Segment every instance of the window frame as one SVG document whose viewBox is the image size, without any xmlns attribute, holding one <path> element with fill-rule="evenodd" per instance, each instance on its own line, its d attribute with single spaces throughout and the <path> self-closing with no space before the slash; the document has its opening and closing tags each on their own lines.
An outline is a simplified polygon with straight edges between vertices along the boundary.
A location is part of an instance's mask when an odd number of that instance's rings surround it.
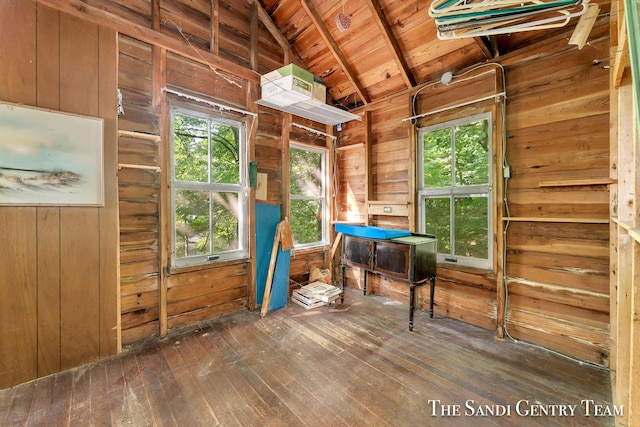
<svg viewBox="0 0 640 427">
<path fill-rule="evenodd" d="M 289 207 L 290 209 L 292 200 L 320 200 L 322 213 L 322 235 L 321 240 L 313 242 L 300 244 L 294 243 L 294 249 L 299 250 L 320 248 L 329 245 L 329 214 L 328 191 L 329 176 L 328 173 L 329 167 L 328 162 L 329 150 L 325 147 L 313 146 L 293 141 L 289 143 L 289 152 L 293 149 L 297 149 L 319 153 L 322 157 L 322 168 L 321 172 L 322 178 L 322 183 L 321 196 L 311 196 L 295 195 L 291 193 L 291 187 L 289 184 Z M 291 165 L 289 161 L 289 177 L 290 175 Z M 290 220 L 292 214 L 290 210 L 289 214 Z"/>
<path fill-rule="evenodd" d="M 182 106 L 172 106 L 170 110 L 170 135 L 169 160 L 171 169 L 169 185 L 170 191 L 171 229 L 170 264 L 172 268 L 202 266 L 218 262 L 234 260 L 249 259 L 249 225 L 250 219 L 248 205 L 249 184 L 248 173 L 248 157 L 246 121 L 224 118 L 212 112 L 207 112 Z M 232 126 L 238 128 L 239 150 L 239 180 L 237 184 L 202 182 L 192 182 L 176 181 L 175 175 L 174 126 L 176 114 L 184 115 L 200 119 Z M 178 258 L 176 254 L 176 244 L 177 240 L 176 227 L 176 193 L 181 190 L 204 191 L 223 193 L 236 193 L 238 198 L 238 249 L 228 251 Z M 211 209 L 212 205 L 210 201 L 210 231 L 213 226 Z M 210 141 L 211 135 L 209 130 L 207 137 Z M 209 151 L 209 163 L 211 154 Z"/>
<path fill-rule="evenodd" d="M 493 115 L 490 110 L 482 113 L 476 114 L 422 127 L 417 129 L 418 155 L 417 188 L 419 221 L 418 226 L 419 232 L 425 233 L 426 214 L 425 209 L 425 199 L 430 198 L 448 198 L 450 202 L 450 230 L 451 254 L 440 253 L 441 248 L 438 248 L 437 261 L 444 264 L 457 265 L 486 270 L 492 270 L 494 258 L 494 210 L 493 206 L 494 194 L 494 186 L 493 182 L 495 170 L 493 163 L 494 148 L 493 144 L 494 130 Z M 487 145 L 488 183 L 463 186 L 456 186 L 452 179 L 455 174 L 455 133 L 453 129 L 458 126 L 474 122 L 486 119 L 488 124 Z M 487 233 L 488 255 L 487 259 L 455 255 L 455 198 L 462 196 L 468 197 L 475 194 L 486 194 L 487 202 Z M 452 183 L 445 187 L 424 187 L 424 134 L 430 132 L 451 128 L 451 151 Z"/>
</svg>

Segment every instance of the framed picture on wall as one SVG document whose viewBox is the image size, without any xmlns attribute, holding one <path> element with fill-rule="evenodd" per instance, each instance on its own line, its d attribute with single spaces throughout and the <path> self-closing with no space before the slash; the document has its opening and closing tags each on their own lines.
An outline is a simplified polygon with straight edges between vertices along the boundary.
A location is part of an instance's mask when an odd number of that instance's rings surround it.
<svg viewBox="0 0 640 427">
<path fill-rule="evenodd" d="M 62 206 L 73 205 L 100 206 L 104 205 L 103 177 L 103 119 L 69 114 L 19 105 L 0 103 L 0 205 L 55 205 Z"/>
</svg>

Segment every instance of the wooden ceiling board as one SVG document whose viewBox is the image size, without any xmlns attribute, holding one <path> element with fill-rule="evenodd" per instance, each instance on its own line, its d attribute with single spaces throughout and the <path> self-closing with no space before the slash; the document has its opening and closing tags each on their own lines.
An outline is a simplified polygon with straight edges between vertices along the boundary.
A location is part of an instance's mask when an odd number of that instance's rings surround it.
<svg viewBox="0 0 640 427">
<path fill-rule="evenodd" d="M 413 4 L 400 9 L 395 9 L 383 6 L 382 10 L 386 17 L 387 21 L 397 37 L 402 37 L 403 34 L 409 32 L 418 28 L 431 31 L 435 37 L 435 24 L 433 20 L 428 14 L 428 4 L 425 2 L 412 2 Z M 382 6 L 385 2 L 384 0 L 379 0 Z"/>
<path fill-rule="evenodd" d="M 295 40 L 290 41 L 291 46 L 298 52 L 301 58 L 306 58 L 310 63 L 304 62 L 308 67 L 311 62 L 320 62 L 323 60 L 328 60 L 334 64 L 335 59 L 332 57 L 327 45 L 322 39 L 314 26 L 309 26 L 299 33 Z"/>
<path fill-rule="evenodd" d="M 290 42 L 295 39 L 297 35 L 308 27 L 312 26 L 312 23 L 309 17 L 300 5 L 299 0 L 288 0 L 282 4 L 287 3 L 288 7 L 283 6 L 276 9 L 276 12 L 271 16 L 275 24 L 281 30 L 283 34 Z"/>
<path fill-rule="evenodd" d="M 431 81 L 437 81 L 445 71 L 456 72 L 485 61 L 496 55 L 502 56 L 542 38 L 546 38 L 561 31 L 568 32 L 578 19 L 572 20 L 568 26 L 559 30 L 544 30 L 502 35 L 492 37 L 443 40 L 438 39 L 434 20 L 427 14 L 431 1 L 416 0 L 317 0 L 260 0 L 261 4 L 310 72 L 325 79 L 329 98 L 351 109 Z M 336 17 L 339 12 L 350 17 L 351 25 L 346 31 L 341 32 L 336 25 Z M 600 3 L 607 4 L 607 0 L 594 0 Z"/>
<path fill-rule="evenodd" d="M 441 57 L 447 57 L 452 52 L 462 49 L 466 49 L 465 54 L 471 49 L 477 52 L 473 52 L 466 63 L 473 63 L 486 58 L 483 51 L 474 39 L 469 38 L 448 40 L 438 40 L 435 22 L 428 14 L 428 3 L 416 1 L 406 6 L 400 13 L 388 12 L 394 23 L 392 29 L 404 51 L 408 62 L 420 75 L 416 75 L 417 80 L 424 80 L 425 74 L 417 70 L 424 69 L 426 65 Z M 430 49 L 429 58 L 422 56 L 426 47 Z"/>
<path fill-rule="evenodd" d="M 334 85 L 330 85 L 331 80 L 330 76 L 324 79 L 327 81 L 327 87 L 328 97 L 332 98 L 345 107 L 354 104 L 362 105 L 363 103 L 361 99 L 357 95 L 353 89 L 352 85 L 346 79 L 342 79 L 340 84 Z"/>
<path fill-rule="evenodd" d="M 377 23 L 377 16 L 374 16 L 368 6 L 363 3 L 356 9 L 352 6 L 357 4 L 350 1 L 348 8 L 345 4 L 345 13 L 351 12 L 351 25 L 346 31 L 341 32 L 336 25 L 335 17 L 342 9 L 339 1 L 332 7 L 318 8 L 317 12 L 326 11 L 322 16 L 322 20 L 327 30 L 339 46 L 340 51 L 353 71 L 356 80 L 363 85 L 368 96 L 380 96 L 407 88 L 394 55 L 393 48 L 386 40 Z M 314 74 L 318 74 L 318 70 L 309 62 L 309 68 Z M 348 96 L 352 93 L 343 94 Z"/>
<path fill-rule="evenodd" d="M 396 76 L 389 79 L 381 80 L 377 80 L 377 82 L 366 87 L 371 95 L 373 99 L 379 99 L 384 97 L 401 91 L 407 88 L 403 80 L 400 76 Z"/>
<path fill-rule="evenodd" d="M 484 56 L 473 43 L 466 43 L 462 40 L 455 40 L 460 43 L 450 52 L 440 54 L 436 57 L 431 54 L 435 49 L 427 50 L 413 55 L 412 59 L 416 61 L 416 65 L 412 68 L 416 74 L 416 79 L 420 84 L 435 79 L 439 79 L 443 73 L 448 71 L 455 72 L 464 69 L 470 65 L 484 61 Z"/>
<path fill-rule="evenodd" d="M 316 9 L 312 0 L 301 0 L 301 5 L 317 29 L 320 36 L 330 50 L 331 54 L 352 85 L 359 98 L 366 103 L 370 102 L 370 98 L 366 91 L 366 89 L 362 87 L 357 74 L 354 70 L 352 65 L 345 53 L 344 45 L 340 46 L 328 27 L 322 16 Z M 315 72 L 314 68 L 309 71 Z"/>
<path fill-rule="evenodd" d="M 369 88 L 377 83 L 382 83 L 385 85 L 393 84 L 393 88 L 397 91 L 401 90 L 406 87 L 400 73 L 397 65 L 392 57 L 379 53 L 373 53 L 358 61 L 351 61 L 352 66 L 359 82 L 365 88 L 368 95 L 374 97 Z M 384 90 L 378 93 L 388 93 L 388 90 Z"/>
</svg>

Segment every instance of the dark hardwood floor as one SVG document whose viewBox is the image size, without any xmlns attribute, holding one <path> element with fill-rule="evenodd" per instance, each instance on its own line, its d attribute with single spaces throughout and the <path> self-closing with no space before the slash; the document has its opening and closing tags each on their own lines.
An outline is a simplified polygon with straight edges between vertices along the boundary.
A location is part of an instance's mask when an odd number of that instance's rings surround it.
<svg viewBox="0 0 640 427">
<path fill-rule="evenodd" d="M 377 296 L 363 297 L 359 291 L 347 288 L 345 303 L 307 311 L 293 303 L 260 319 L 259 312 L 241 312 L 212 321 L 162 340 L 145 343 L 116 357 L 0 391 L 0 425 L 85 426 L 143 426 L 147 425 L 190 426 L 501 426 L 614 426 L 613 416 L 594 416 L 597 408 L 601 415 L 616 409 L 611 404 L 609 372 L 578 363 L 526 344 L 495 340 L 494 333 L 445 318 L 430 319 L 425 312 L 416 311 L 414 332 L 407 331 L 408 306 Z"/>
</svg>

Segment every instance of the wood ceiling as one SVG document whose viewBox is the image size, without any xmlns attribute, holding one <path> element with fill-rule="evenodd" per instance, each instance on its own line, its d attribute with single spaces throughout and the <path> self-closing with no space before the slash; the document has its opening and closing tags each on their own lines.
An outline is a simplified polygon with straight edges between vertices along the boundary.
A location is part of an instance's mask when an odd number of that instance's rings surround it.
<svg viewBox="0 0 640 427">
<path fill-rule="evenodd" d="M 429 1 L 421 0 L 259 0 L 262 5 L 307 69 L 315 75 L 324 79 L 328 89 L 328 98 L 338 105 L 350 109 L 370 103 L 390 95 L 439 78 L 447 71 L 455 72 L 471 65 L 490 60 L 549 36 L 566 31 L 576 25 L 577 18 L 573 19 L 567 27 L 553 30 L 542 30 L 496 36 L 445 40 L 438 39 L 434 21 L 428 14 Z M 351 25 L 346 31 L 340 31 L 336 22 L 336 16 L 341 13 L 351 18 Z"/>
</svg>

